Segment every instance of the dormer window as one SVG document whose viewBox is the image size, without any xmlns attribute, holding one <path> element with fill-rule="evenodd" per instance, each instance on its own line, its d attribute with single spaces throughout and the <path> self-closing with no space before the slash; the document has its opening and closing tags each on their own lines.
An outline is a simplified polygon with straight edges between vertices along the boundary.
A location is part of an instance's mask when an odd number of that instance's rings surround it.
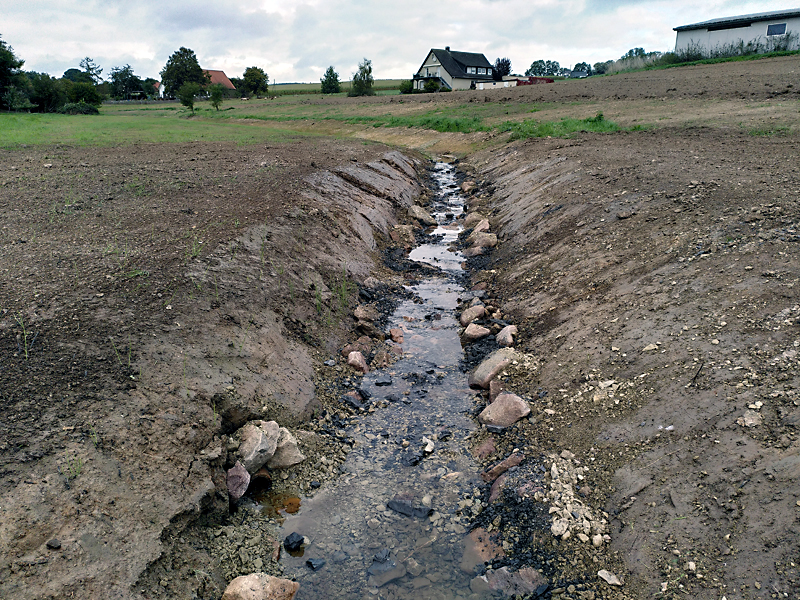
<svg viewBox="0 0 800 600">
<path fill-rule="evenodd" d="M 488 75 L 492 75 L 492 70 L 491 68 L 487 68 L 487 73 Z"/>
<path fill-rule="evenodd" d="M 476 74 L 476 68 L 474 67 L 467 67 L 467 73 L 470 74 Z"/>
<path fill-rule="evenodd" d="M 484 75 L 486 74 L 486 68 L 478 68 L 477 70 L 477 74 Z"/>
</svg>

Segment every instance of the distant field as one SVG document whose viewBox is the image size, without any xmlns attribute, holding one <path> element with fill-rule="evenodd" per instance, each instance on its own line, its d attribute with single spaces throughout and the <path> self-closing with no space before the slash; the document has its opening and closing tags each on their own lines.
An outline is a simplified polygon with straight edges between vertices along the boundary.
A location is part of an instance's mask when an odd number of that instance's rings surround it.
<svg viewBox="0 0 800 600">
<path fill-rule="evenodd" d="M 302 83 L 274 84 L 270 84 L 270 95 L 277 95 L 308 94 L 320 94 L 321 87 L 321 83 Z M 387 79 L 383 80 L 375 80 L 373 88 L 381 95 L 380 92 L 399 91 L 400 83 L 404 80 L 398 79 Z M 350 81 L 341 82 L 341 87 L 342 91 L 339 95 L 345 95 L 350 88 Z"/>
</svg>

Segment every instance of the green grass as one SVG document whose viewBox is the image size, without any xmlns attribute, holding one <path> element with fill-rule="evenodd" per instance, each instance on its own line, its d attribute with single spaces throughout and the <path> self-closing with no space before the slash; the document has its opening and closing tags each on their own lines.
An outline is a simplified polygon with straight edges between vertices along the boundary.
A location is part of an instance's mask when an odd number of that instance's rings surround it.
<svg viewBox="0 0 800 600">
<path fill-rule="evenodd" d="M 524 139 L 535 137 L 539 138 L 546 137 L 570 137 L 579 132 L 610 133 L 622 131 L 624 129 L 614 122 L 606 120 L 601 112 L 594 117 L 583 119 L 565 118 L 558 121 L 538 121 L 533 119 L 520 122 L 508 122 L 500 126 L 498 130 L 511 132 L 511 140 Z M 643 126 L 637 126 L 637 130 L 642 130 Z"/>
<path fill-rule="evenodd" d="M 224 122 L 219 120 L 189 119 L 179 113 L 166 113 L 162 107 L 155 111 L 130 111 L 130 114 L 109 110 L 104 107 L 100 116 L 76 116 L 52 114 L 0 114 L 0 147 L 11 148 L 28 145 L 70 144 L 80 146 L 113 146 L 137 143 L 176 143 L 198 141 L 231 141 L 246 145 L 259 143 L 285 141 L 286 136 L 297 136 L 296 132 L 255 127 L 251 124 Z"/>
</svg>

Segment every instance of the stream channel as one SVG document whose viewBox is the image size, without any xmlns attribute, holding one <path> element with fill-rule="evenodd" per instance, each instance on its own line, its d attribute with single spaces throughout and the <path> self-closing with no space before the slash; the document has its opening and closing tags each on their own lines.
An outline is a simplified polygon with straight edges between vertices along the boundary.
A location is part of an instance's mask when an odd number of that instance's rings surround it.
<svg viewBox="0 0 800 600">
<path fill-rule="evenodd" d="M 428 599 L 477 598 L 469 588 L 476 564 L 465 551 L 469 523 L 479 511 L 482 482 L 467 446 L 469 436 L 476 426 L 467 414 L 473 407 L 473 395 L 459 366 L 463 356 L 455 310 L 458 298 L 470 294 L 460 284 L 463 257 L 448 248 L 462 228 L 449 223 L 462 214 L 464 202 L 452 165 L 437 162 L 433 174 L 436 190 L 433 215 L 439 224 L 433 232 L 437 243 L 420 245 L 411 252 L 410 259 L 439 267 L 442 274 L 409 287 L 419 299 L 404 301 L 390 318 L 390 327 L 404 329 L 403 357 L 389 368 L 365 374 L 361 386 L 374 400 L 389 399 L 389 406 L 365 416 L 346 433 L 357 441 L 343 466 L 339 480 L 303 503 L 298 513 L 286 516 L 283 526 L 284 537 L 294 532 L 308 539 L 300 557 L 283 553 L 282 562 L 301 584 L 296 599 L 345 598 Z M 307 561 L 326 561 L 314 571 Z"/>
</svg>

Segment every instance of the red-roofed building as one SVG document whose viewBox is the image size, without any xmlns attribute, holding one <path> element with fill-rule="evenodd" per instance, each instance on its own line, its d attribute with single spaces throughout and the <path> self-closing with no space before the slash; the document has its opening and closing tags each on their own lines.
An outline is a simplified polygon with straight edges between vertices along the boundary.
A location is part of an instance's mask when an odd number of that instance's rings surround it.
<svg viewBox="0 0 800 600">
<path fill-rule="evenodd" d="M 237 89 L 223 71 L 219 70 L 204 70 L 204 73 L 210 77 L 210 84 L 221 84 L 225 88 L 231 90 Z"/>
</svg>

